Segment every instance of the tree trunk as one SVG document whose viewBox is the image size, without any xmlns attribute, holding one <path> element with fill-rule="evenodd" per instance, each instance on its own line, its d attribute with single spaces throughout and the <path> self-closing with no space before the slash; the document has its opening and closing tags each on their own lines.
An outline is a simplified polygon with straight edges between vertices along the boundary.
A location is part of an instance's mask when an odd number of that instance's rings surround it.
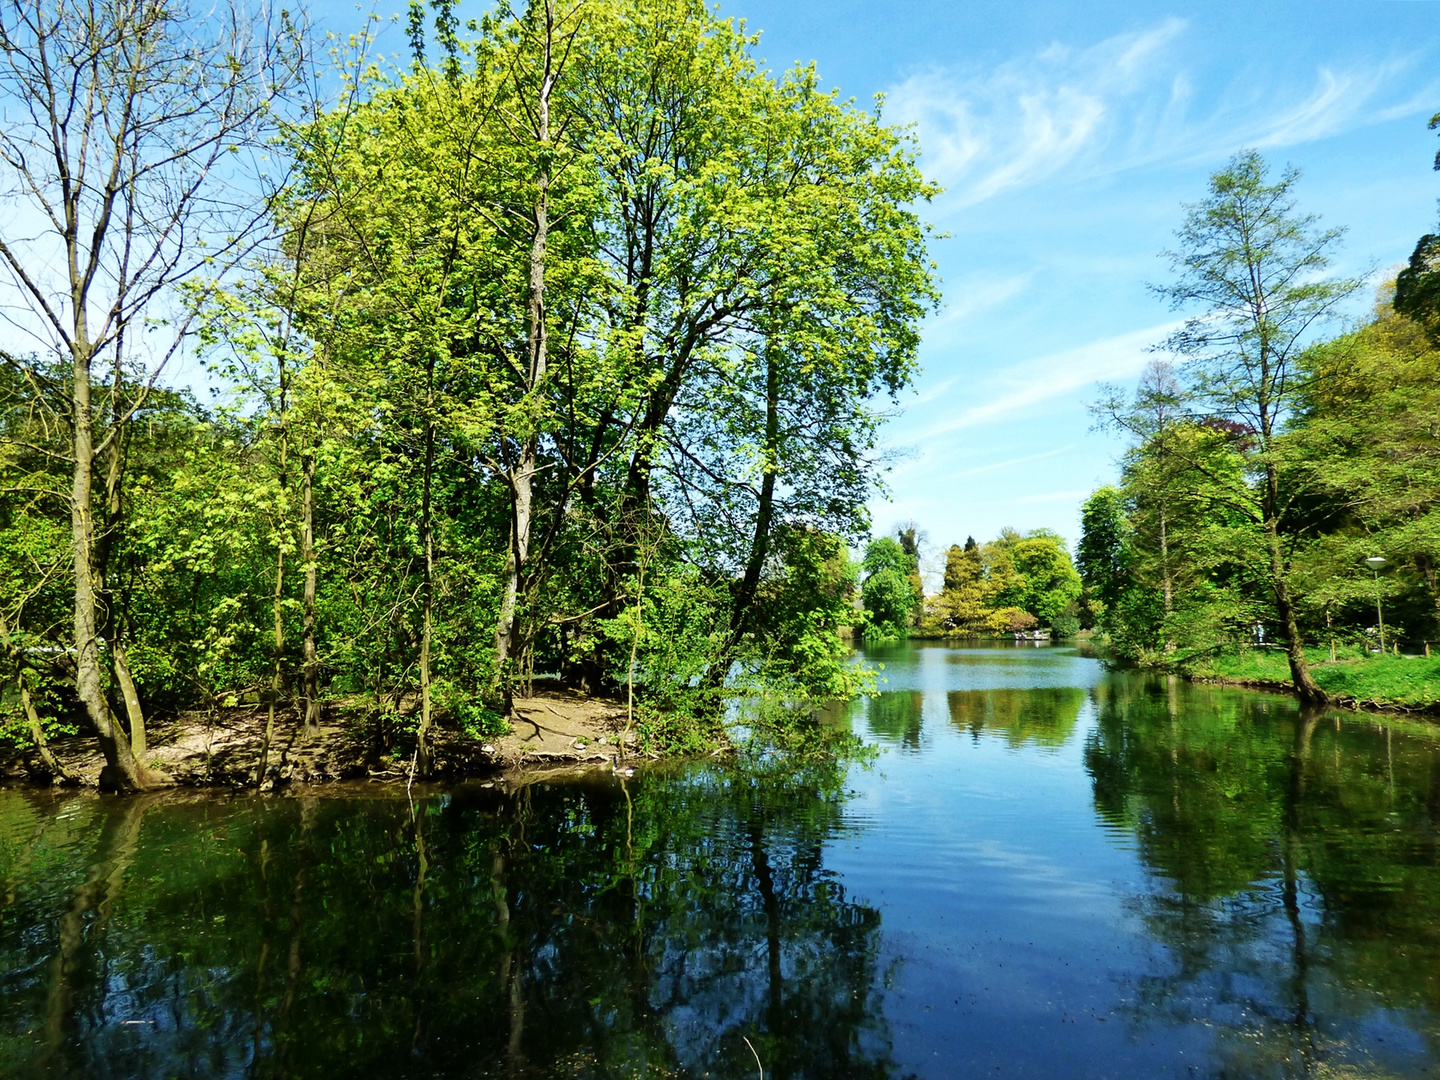
<svg viewBox="0 0 1440 1080">
<path fill-rule="evenodd" d="M 319 670 L 316 637 L 316 604 L 318 569 L 315 543 L 314 520 L 314 484 L 316 457 L 313 449 L 302 456 L 302 557 L 305 569 L 302 620 L 303 656 L 303 696 L 304 710 L 302 736 L 308 740 L 320 736 L 321 712 L 319 689 Z"/>
<path fill-rule="evenodd" d="M 430 407 L 432 415 L 427 419 L 423 460 L 421 529 L 424 561 L 422 588 L 422 624 L 419 671 L 421 702 L 421 717 L 417 732 L 416 752 L 419 773 L 423 778 L 430 775 L 432 762 L 430 745 L 432 722 L 431 657 L 433 625 L 434 571 L 434 552 L 432 506 L 435 445 L 435 425 L 433 417 L 433 366 L 430 373 Z"/>
<path fill-rule="evenodd" d="M 1160 542 L 1163 610 L 1166 628 L 1164 650 L 1167 654 L 1175 651 L 1175 644 L 1169 637 L 1170 623 L 1173 612 L 1173 581 L 1168 546 L 1168 523 L 1163 496 L 1161 497 L 1159 512 L 1159 536 Z"/>
<path fill-rule="evenodd" d="M 123 504 L 122 497 L 125 460 L 125 432 L 122 427 L 120 390 L 123 374 L 120 359 L 124 336 L 115 345 L 116 358 L 111 395 L 111 417 L 112 429 L 106 474 L 106 512 L 104 528 L 95 540 L 93 566 L 101 617 L 100 635 L 108 644 L 112 675 L 123 704 L 132 753 L 142 768 L 147 748 L 146 720 L 136 685 L 129 668 L 123 641 L 125 626 L 122 604 L 115 599 L 111 561 L 123 524 Z"/>
<path fill-rule="evenodd" d="M 778 470 L 780 367 L 772 346 L 766 349 L 765 439 L 763 448 L 764 472 L 758 497 L 755 524 L 744 576 L 734 593 L 729 630 L 724 651 L 707 678 L 713 687 L 720 688 L 733 660 L 735 651 L 753 622 L 754 607 L 765 562 L 768 556 L 774 513 L 774 494 Z"/>
<path fill-rule="evenodd" d="M 52 778 L 69 783 L 74 779 L 63 767 L 50 749 L 37 711 L 34 705 L 24 673 L 23 654 L 13 640 L 4 616 L 0 613 L 0 636 L 11 661 L 15 666 L 16 684 L 22 709 L 30 736 L 36 747 L 42 766 Z"/>
<path fill-rule="evenodd" d="M 118 623 L 112 623 L 112 636 L 109 643 L 113 672 L 125 706 L 130 733 L 130 746 L 136 761 L 142 763 L 147 752 L 146 722 L 138 691 L 129 667 L 125 648 Z"/>
<path fill-rule="evenodd" d="M 83 309 L 77 301 L 77 330 L 72 348 L 73 364 L 72 404 L 73 408 L 72 549 L 74 580 L 73 630 L 75 654 L 76 692 L 95 728 L 107 763 L 101 775 L 101 787 L 130 792 L 149 787 L 149 779 L 133 754 L 129 740 L 117 729 L 104 688 L 99 650 L 99 615 L 96 576 L 94 563 L 95 545 L 92 492 L 95 457 L 91 395 L 91 352 L 85 339 Z"/>
<path fill-rule="evenodd" d="M 272 647 L 273 651 L 272 676 L 266 725 L 257 762 L 255 781 L 257 788 L 263 784 L 268 766 L 268 756 L 274 737 L 277 706 L 284 691 L 283 668 L 284 640 L 283 591 L 285 556 L 285 532 L 288 514 L 288 491 L 287 480 L 288 458 L 288 433 L 285 427 L 287 401 L 284 362 L 282 358 L 279 374 L 280 395 L 279 466 L 279 503 L 277 507 L 275 581 L 272 603 L 273 625 Z"/>
<path fill-rule="evenodd" d="M 536 100 L 534 136 L 537 148 L 536 197 L 533 212 L 533 232 L 529 263 L 527 318 L 528 326 L 528 363 L 526 396 L 531 397 L 544 381 L 548 363 L 548 344 L 546 332 L 546 279 L 548 232 L 548 194 L 550 183 L 550 100 L 556 76 L 554 61 L 555 15 L 552 0 L 544 0 L 541 79 Z M 520 638 L 516 616 L 519 595 L 527 572 L 533 516 L 533 483 L 538 461 L 538 436 L 536 418 L 530 418 L 530 430 L 523 442 L 520 456 L 511 478 L 512 508 L 511 543 L 505 568 L 503 593 L 496 634 L 496 676 L 505 688 L 507 714 L 509 710 L 509 683 L 504 668 L 519 652 Z"/>
<path fill-rule="evenodd" d="M 1315 683 L 1308 666 L 1295 612 L 1288 589 L 1288 574 L 1278 529 L 1278 475 L 1273 462 L 1266 462 L 1266 498 L 1262 507 L 1264 528 L 1277 614 L 1284 628 L 1287 653 L 1293 683 L 1297 693 L 1304 702 L 1322 703 L 1328 700 L 1323 690 Z"/>
<path fill-rule="evenodd" d="M 283 674 L 282 670 L 284 639 L 282 601 L 284 554 L 283 545 L 276 550 L 276 576 L 272 606 L 273 620 L 272 657 L 272 675 L 266 723 L 256 766 L 255 783 L 258 788 L 263 784 L 268 767 L 268 756 L 274 737 L 277 704 L 283 692 Z"/>
<path fill-rule="evenodd" d="M 22 671 L 17 670 L 16 679 L 22 709 L 26 718 L 28 731 L 35 745 L 43 767 L 51 778 L 67 783 L 75 780 L 53 754 L 49 746 Z"/>
</svg>

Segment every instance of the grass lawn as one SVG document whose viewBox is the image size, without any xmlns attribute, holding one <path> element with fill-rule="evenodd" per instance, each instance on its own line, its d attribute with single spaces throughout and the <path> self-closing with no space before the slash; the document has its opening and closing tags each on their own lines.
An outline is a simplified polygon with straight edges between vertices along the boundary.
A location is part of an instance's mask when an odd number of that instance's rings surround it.
<svg viewBox="0 0 1440 1080">
<path fill-rule="evenodd" d="M 1434 708 L 1440 705 L 1440 657 L 1424 658 L 1360 653 L 1357 649 L 1342 650 L 1336 663 L 1330 663 L 1328 648 L 1306 649 L 1313 676 L 1317 684 L 1330 695 L 1398 705 L 1409 708 Z M 1190 666 L 1189 673 L 1202 678 L 1281 682 L 1290 682 L 1288 661 L 1283 651 L 1244 649 L 1211 657 Z"/>
</svg>

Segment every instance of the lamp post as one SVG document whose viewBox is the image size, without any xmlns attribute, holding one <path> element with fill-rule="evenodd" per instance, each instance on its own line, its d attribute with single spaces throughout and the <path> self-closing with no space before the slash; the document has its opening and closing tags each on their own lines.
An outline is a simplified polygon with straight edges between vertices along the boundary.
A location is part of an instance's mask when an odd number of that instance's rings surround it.
<svg viewBox="0 0 1440 1080">
<path fill-rule="evenodd" d="M 1366 557 L 1365 563 L 1371 567 L 1375 586 L 1375 594 L 1377 610 L 1377 619 L 1379 630 L 1379 639 L 1381 656 L 1385 655 L 1385 645 L 1383 615 L 1381 604 L 1381 596 L 1378 584 L 1378 570 L 1388 562 L 1385 558 L 1377 556 Z"/>
</svg>

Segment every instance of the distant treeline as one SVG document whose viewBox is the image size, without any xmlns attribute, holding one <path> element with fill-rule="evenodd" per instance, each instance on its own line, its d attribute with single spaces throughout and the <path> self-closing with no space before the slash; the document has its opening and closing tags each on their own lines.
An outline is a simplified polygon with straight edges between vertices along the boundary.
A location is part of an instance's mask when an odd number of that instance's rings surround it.
<svg viewBox="0 0 1440 1080">
<path fill-rule="evenodd" d="M 1117 654 L 1144 662 L 1183 667 L 1237 645 L 1277 645 L 1285 649 L 1294 683 L 1303 696 L 1319 698 L 1303 648 L 1336 644 L 1380 648 L 1383 610 L 1385 645 L 1417 649 L 1438 636 L 1440 540 L 1440 237 L 1425 235 L 1399 279 L 1383 285 L 1370 317 L 1328 340 L 1316 333 L 1363 283 L 1324 275 L 1339 230 L 1325 231 L 1295 208 L 1293 169 L 1272 180 L 1258 155 L 1246 153 L 1212 178 L 1206 199 L 1190 207 L 1172 260 L 1177 276 L 1163 291 L 1177 306 L 1200 311 L 1165 344 L 1170 357 L 1153 361 L 1133 394 L 1114 391 L 1096 409 L 1105 425 L 1130 436 L 1119 485 L 1100 488 L 1086 501 L 1077 562 L 1084 581 L 1083 614 L 1107 634 Z"/>
<path fill-rule="evenodd" d="M 914 634 L 923 637 L 989 637 L 1041 630 L 1057 637 L 1069 637 L 1081 629 L 1081 581 L 1061 536 L 1043 528 L 1023 534 L 1007 527 L 998 538 L 981 546 L 970 536 L 963 545 L 951 545 L 946 552 L 942 588 L 937 594 L 926 596 L 920 571 L 920 542 L 914 526 L 870 541 L 862 563 L 863 636 L 870 641 L 892 640 Z"/>
<path fill-rule="evenodd" d="M 631 699 L 649 745 L 685 748 L 721 739 L 722 700 L 739 694 L 808 702 L 855 692 L 838 628 L 850 622 L 855 575 L 845 545 L 867 533 L 881 403 L 913 378 L 920 319 L 938 300 L 919 208 L 931 195 L 909 136 L 819 85 L 810 66 L 770 75 L 753 58 L 757 39 L 698 0 L 538 0 L 461 25 L 448 4 L 411 7 L 412 62 L 387 70 L 360 35 L 335 73 L 311 63 L 312 37 L 277 10 L 272 21 L 190 12 L 185 3 L 79 7 L 46 1 L 3 13 L 4 188 L 31 203 L 1 228 L 10 300 L 39 331 L 0 344 L 0 634 L 5 735 L 30 743 L 81 715 L 98 733 L 118 787 L 144 787 L 146 716 L 253 695 L 310 734 L 339 702 L 386 746 L 413 733 L 422 774 L 435 724 L 487 732 L 539 675 Z M 208 402 L 168 382 L 163 361 L 188 352 L 205 362 Z M 75 78 L 46 80 L 57 63 Z"/>
</svg>

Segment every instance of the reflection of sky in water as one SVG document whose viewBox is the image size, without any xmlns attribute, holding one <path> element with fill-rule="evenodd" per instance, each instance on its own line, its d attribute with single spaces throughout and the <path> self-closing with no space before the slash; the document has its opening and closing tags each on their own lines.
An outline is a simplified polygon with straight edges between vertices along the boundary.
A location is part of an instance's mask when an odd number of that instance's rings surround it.
<svg viewBox="0 0 1440 1080">
<path fill-rule="evenodd" d="M 1103 678 L 1103 670 L 1098 662 L 1068 648 L 1019 644 L 1012 648 L 953 648 L 921 644 L 866 650 L 867 659 L 883 667 L 879 674 L 881 692 L 914 689 L 933 691 L 1050 687 L 1091 687 Z"/>
<path fill-rule="evenodd" d="M 1149 861 L 1160 838 L 1098 813 L 1089 761 L 1103 725 L 1125 754 L 1126 730 L 1113 711 L 1123 706 L 1178 726 L 1218 718 L 1217 747 L 1252 725 L 1272 725 L 1283 740 L 1296 707 L 1291 700 L 1106 671 L 1099 662 L 1063 647 L 956 648 L 904 645 L 866 653 L 883 666 L 881 696 L 852 705 L 853 728 L 883 751 L 873 768 L 851 774 L 856 795 L 845 816 L 859 827 L 832 841 L 826 859 L 857 898 L 881 909 L 885 946 L 881 966 L 894 972 L 884 1011 L 894 1033 L 896 1066 L 922 1077 L 970 1076 L 1139 1077 L 1170 1075 L 1291 1076 L 1284 1054 L 1302 1044 L 1316 1061 L 1382 1063 L 1388 1075 L 1426 1076 L 1437 1060 L 1416 1031 L 1438 1032 L 1433 1014 L 1398 1016 L 1328 972 L 1321 947 L 1306 961 L 1308 1009 L 1326 1016 L 1299 1034 L 1294 1024 L 1291 927 L 1275 869 L 1242 894 L 1198 902 L 1199 918 L 1176 895 L 1176 881 Z M 1295 921 L 1317 942 L 1325 904 L 1302 870 L 1294 880 Z M 1195 761 L 1195 772 L 1230 771 L 1211 745 L 1182 745 L 1168 753 Z M 1208 949 L 1197 973 L 1183 973 L 1187 933 Z M 1290 747 L 1267 735 L 1265 769 L 1282 768 Z M 1188 773 L 1172 795 L 1182 809 L 1200 802 Z M 1266 851 L 1275 852 L 1275 820 L 1251 821 Z M 1220 796 L 1218 813 L 1250 813 Z M 1129 804 L 1143 821 L 1150 812 L 1134 793 Z"/>
<path fill-rule="evenodd" d="M 0 790 L 0 1016 L 0 1076 L 617 1076 L 754 1077 L 749 1037 L 774 1077 L 1288 1077 L 1425 1077 L 1440 1064 L 1440 734 L 1299 710 L 1292 700 L 1104 669 L 1072 649 L 896 647 L 877 654 L 891 680 L 880 695 L 848 705 L 851 728 L 882 751 L 870 768 L 818 763 L 762 775 L 706 761 L 533 785 L 512 796 L 486 784 L 416 795 L 418 817 L 400 792 L 334 793 L 328 798 L 161 796 L 139 800 Z M 425 835 L 424 887 L 417 887 L 417 827 Z M 48 1058 L 54 1030 L 71 1040 Z"/>
</svg>

